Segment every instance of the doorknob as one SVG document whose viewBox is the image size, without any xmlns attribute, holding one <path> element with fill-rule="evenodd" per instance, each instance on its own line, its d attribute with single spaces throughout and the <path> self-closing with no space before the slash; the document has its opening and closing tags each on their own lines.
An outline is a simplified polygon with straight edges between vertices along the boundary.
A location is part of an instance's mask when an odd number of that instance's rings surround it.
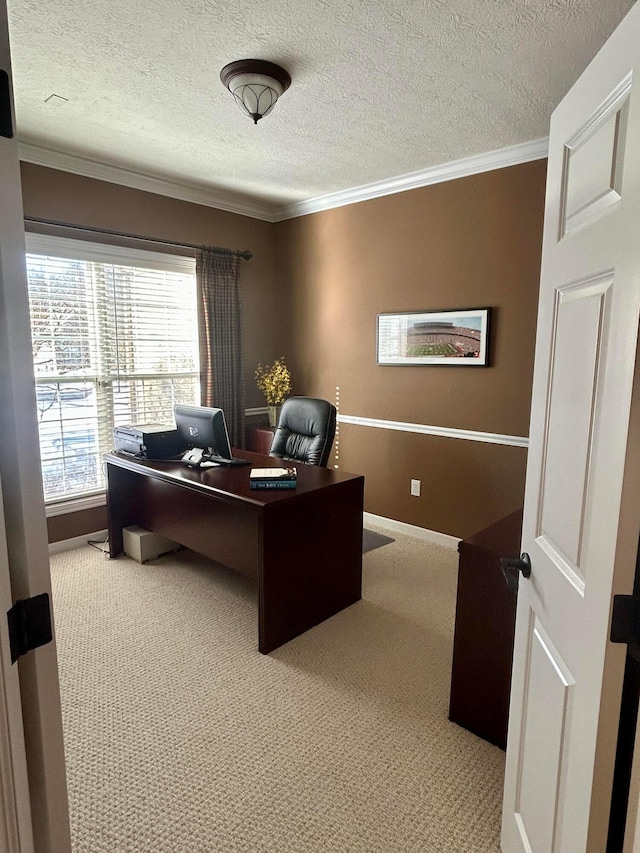
<svg viewBox="0 0 640 853">
<path fill-rule="evenodd" d="M 525 551 L 520 558 L 514 558 L 504 557 L 500 560 L 502 572 L 506 582 L 509 587 L 514 594 L 518 592 L 519 576 L 520 571 L 525 578 L 531 577 L 531 562 L 528 554 Z"/>
</svg>

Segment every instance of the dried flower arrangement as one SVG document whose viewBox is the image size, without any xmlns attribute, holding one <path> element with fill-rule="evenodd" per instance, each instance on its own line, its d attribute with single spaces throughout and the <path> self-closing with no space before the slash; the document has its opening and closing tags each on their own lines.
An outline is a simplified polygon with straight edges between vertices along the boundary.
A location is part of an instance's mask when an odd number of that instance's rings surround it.
<svg viewBox="0 0 640 853">
<path fill-rule="evenodd" d="M 291 393 L 292 388 L 290 372 L 285 363 L 284 357 L 275 360 L 273 364 L 264 366 L 260 363 L 255 372 L 256 383 L 259 389 L 263 392 L 266 401 L 269 406 L 281 405 Z"/>
</svg>

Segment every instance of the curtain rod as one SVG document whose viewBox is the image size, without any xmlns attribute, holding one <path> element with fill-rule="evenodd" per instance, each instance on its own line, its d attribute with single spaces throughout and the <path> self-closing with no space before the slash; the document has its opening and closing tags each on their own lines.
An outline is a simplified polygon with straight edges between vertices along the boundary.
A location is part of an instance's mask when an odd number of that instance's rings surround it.
<svg viewBox="0 0 640 853">
<path fill-rule="evenodd" d="M 233 250 L 219 247 L 212 247 L 167 240 L 156 239 L 144 236 L 125 233 L 114 230 L 78 225 L 36 217 L 25 216 L 24 221 L 36 224 L 107 235 L 157 244 L 193 249 L 193 250 L 208 249 L 218 254 L 236 256 L 244 260 L 249 260 L 253 257 L 250 251 Z"/>
</svg>

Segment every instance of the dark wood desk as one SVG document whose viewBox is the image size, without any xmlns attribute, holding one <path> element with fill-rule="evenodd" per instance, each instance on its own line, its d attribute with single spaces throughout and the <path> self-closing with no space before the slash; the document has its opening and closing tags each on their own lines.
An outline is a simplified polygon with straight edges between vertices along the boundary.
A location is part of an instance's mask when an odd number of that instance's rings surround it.
<svg viewBox="0 0 640 853">
<path fill-rule="evenodd" d="M 364 477 L 314 466 L 298 465 L 298 482 L 296 490 L 251 490 L 249 486 L 249 466 L 190 469 L 180 463 L 142 461 L 115 452 L 105 455 L 110 557 L 123 553 L 122 528 L 135 524 L 158 533 L 257 580 L 259 605 L 259 649 L 264 655 L 360 599 L 362 572 L 362 530 Z M 250 460 L 255 468 L 282 465 L 281 460 L 238 449 L 234 453 Z"/>
</svg>

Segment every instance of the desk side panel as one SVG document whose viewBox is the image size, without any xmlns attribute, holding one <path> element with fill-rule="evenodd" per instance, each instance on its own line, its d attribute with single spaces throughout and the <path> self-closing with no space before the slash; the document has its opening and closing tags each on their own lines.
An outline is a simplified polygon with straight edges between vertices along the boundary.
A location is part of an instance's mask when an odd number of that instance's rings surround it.
<svg viewBox="0 0 640 853">
<path fill-rule="evenodd" d="M 260 631 L 260 652 L 267 653 L 361 599 L 362 569 L 362 528 L 364 479 L 355 477 L 347 481 L 334 484 L 327 488 L 300 495 L 298 499 L 265 507 L 262 536 L 263 550 L 259 580 Z"/>
</svg>

